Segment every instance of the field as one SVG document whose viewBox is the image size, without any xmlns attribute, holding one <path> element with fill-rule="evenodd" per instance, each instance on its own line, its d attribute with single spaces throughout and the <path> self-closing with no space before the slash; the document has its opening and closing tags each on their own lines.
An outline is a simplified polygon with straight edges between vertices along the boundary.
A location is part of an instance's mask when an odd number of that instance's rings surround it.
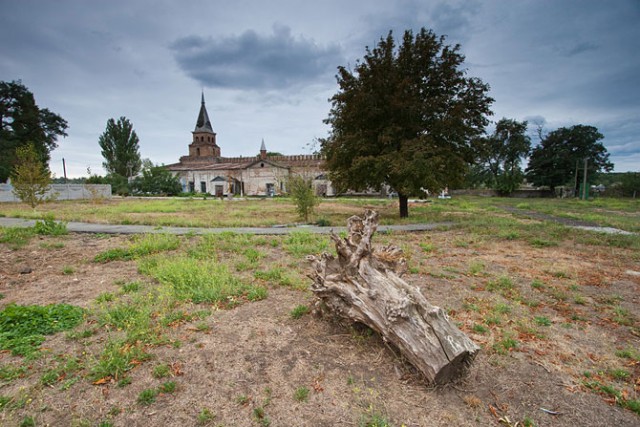
<svg viewBox="0 0 640 427">
<path fill-rule="evenodd" d="M 316 220 L 336 226 L 368 207 L 380 210 L 383 224 L 447 222 L 452 225 L 421 233 L 379 233 L 374 242 L 402 247 L 410 269 L 404 279 L 420 288 L 430 302 L 441 307 L 482 349 L 468 375 L 453 385 L 429 387 L 398 353 L 368 329 L 314 314 L 314 299 L 308 288 L 306 255 L 333 250 L 327 237 L 299 231 L 283 236 L 258 236 L 229 233 L 201 236 L 68 234 L 57 221 L 83 221 L 162 226 L 267 226 L 296 223 L 293 205 L 286 199 L 238 201 L 202 200 L 126 200 L 48 203 L 34 210 L 19 204 L 0 204 L 0 215 L 41 219 L 34 229 L 0 228 L 0 424 L 9 426 L 50 425 L 91 426 L 169 425 L 252 426 L 512 426 L 639 425 L 640 417 L 640 236 L 577 230 L 573 225 L 597 225 L 640 233 L 640 202 L 632 201 L 517 200 L 490 198 L 458 198 L 411 204 L 409 220 L 397 219 L 397 202 L 390 200 L 334 200 L 321 203 Z"/>
</svg>

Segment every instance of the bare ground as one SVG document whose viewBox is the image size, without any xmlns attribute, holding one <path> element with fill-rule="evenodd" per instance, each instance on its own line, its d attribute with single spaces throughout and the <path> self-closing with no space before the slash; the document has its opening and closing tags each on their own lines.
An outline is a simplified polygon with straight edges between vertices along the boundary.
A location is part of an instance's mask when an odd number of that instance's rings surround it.
<svg viewBox="0 0 640 427">
<path fill-rule="evenodd" d="M 256 426 L 343 426 L 373 425 L 382 419 L 395 426 L 471 426 L 528 424 L 539 426 L 639 426 L 640 416 L 615 404 L 611 396 L 586 389 L 584 372 L 623 391 L 628 399 L 640 398 L 639 362 L 615 356 L 616 349 L 640 349 L 637 320 L 640 316 L 640 277 L 631 273 L 640 271 L 640 259 L 628 250 L 608 247 L 579 246 L 567 241 L 555 248 L 532 248 L 526 242 L 472 238 L 457 230 L 382 236 L 384 241 L 403 245 L 413 267 L 406 279 L 421 288 L 430 302 L 448 309 L 453 319 L 483 348 L 466 378 L 444 387 L 428 387 L 413 369 L 375 334 L 325 317 L 308 315 L 296 320 L 289 313 L 299 304 L 314 304 L 310 292 L 273 286 L 265 300 L 215 312 L 206 319 L 209 329 L 198 329 L 191 323 L 176 324 L 172 332 L 183 345 L 150 347 L 153 357 L 131 371 L 132 384 L 122 388 L 112 382 L 95 386 L 85 377 L 63 390 L 59 384 L 44 386 L 39 379 L 55 354 L 72 354 L 89 364 L 106 338 L 103 330 L 84 341 L 70 340 L 63 332 L 49 338 L 42 347 L 48 355 L 28 363 L 28 372 L 17 380 L 0 382 L 0 396 L 24 397 L 22 407 L 0 411 L 0 425 L 19 425 L 27 414 L 39 425 L 187 426 L 192 425 Z M 27 247 L 14 251 L 0 244 L 0 305 L 65 303 L 91 308 L 98 294 L 118 291 L 120 283 L 134 280 L 151 281 L 138 273 L 135 261 L 100 264 L 90 262 L 97 253 L 126 244 L 127 236 L 100 237 L 74 234 L 68 236 L 35 238 Z M 156 402 L 147 406 L 136 403 L 141 391 L 163 383 L 152 375 L 152 368 L 160 362 L 170 364 L 177 391 L 159 395 Z M 16 365 L 23 360 L 6 352 L 0 353 L 0 365 Z M 307 402 L 295 400 L 293 393 L 302 386 L 310 390 Z M 498 278 L 510 278 L 512 289 L 495 289 Z M 502 341 L 511 337 L 518 345 L 502 351 Z M 620 379 L 607 374 L 619 368 L 630 374 Z M 537 325 L 535 318 L 548 318 L 549 326 Z M 435 249 L 426 251 L 417 245 L 427 242 Z M 72 274 L 63 274 L 64 267 L 73 267 Z M 534 279 L 545 285 L 532 288 Z M 484 325 L 488 331 L 481 331 L 473 325 Z M 615 316 L 626 312 L 624 322 Z"/>
</svg>

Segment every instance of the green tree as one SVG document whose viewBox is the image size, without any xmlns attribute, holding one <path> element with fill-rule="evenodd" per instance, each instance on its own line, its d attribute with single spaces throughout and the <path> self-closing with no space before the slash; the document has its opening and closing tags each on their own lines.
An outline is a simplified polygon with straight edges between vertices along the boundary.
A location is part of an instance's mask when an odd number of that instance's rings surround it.
<svg viewBox="0 0 640 427">
<path fill-rule="evenodd" d="M 177 176 L 174 175 L 162 165 L 154 165 L 150 160 L 146 159 L 142 163 L 142 172 L 141 176 L 136 177 L 132 184 L 132 191 L 135 193 L 173 196 L 182 192 L 182 187 Z"/>
<path fill-rule="evenodd" d="M 445 45 L 445 39 L 423 28 L 414 36 L 412 31 L 405 31 L 401 44 L 397 49 L 391 32 L 371 51 L 368 47 L 362 61 L 357 63 L 353 72 L 345 67 L 339 67 L 337 78 L 340 91 L 331 98 L 332 108 L 325 122 L 332 127 L 328 138 L 320 140 L 321 152 L 325 156 L 330 177 L 338 191 L 374 189 L 389 185 L 399 193 L 400 217 L 408 217 L 408 196 L 419 194 L 422 187 L 436 190 L 447 186 L 454 187 L 462 182 L 468 166 L 474 159 L 473 140 L 483 133 L 493 100 L 487 94 L 489 87 L 478 78 L 466 77 L 459 45 L 451 46 Z"/>
<path fill-rule="evenodd" d="M 497 122 L 496 127 L 492 135 L 479 139 L 479 162 L 484 175 L 485 184 L 502 194 L 509 194 L 517 189 L 525 177 L 521 167 L 521 160 L 529 154 L 531 147 L 531 139 L 526 135 L 527 127 L 527 121 L 519 122 L 515 120 L 504 118 Z"/>
<path fill-rule="evenodd" d="M 576 125 L 569 128 L 563 127 L 548 134 L 539 145 L 533 148 L 526 171 L 526 177 L 528 181 L 537 186 L 548 186 L 553 190 L 559 186 L 570 184 L 577 191 L 577 185 L 582 182 L 583 161 L 587 158 L 587 177 L 590 184 L 600 171 L 612 171 L 614 165 L 609 160 L 609 155 L 604 145 L 600 142 L 604 137 L 594 126 Z"/>
<path fill-rule="evenodd" d="M 46 198 L 46 194 L 51 184 L 51 175 L 46 165 L 42 160 L 34 145 L 30 143 L 16 148 L 16 163 L 11 174 L 11 181 L 13 188 L 13 193 L 22 201 L 29 204 L 33 209 Z"/>
<path fill-rule="evenodd" d="M 117 175 L 127 178 L 137 175 L 141 168 L 141 159 L 139 151 L 139 140 L 131 122 L 125 117 L 120 117 L 117 122 L 112 118 L 107 121 L 106 130 L 99 138 L 99 144 L 102 149 L 102 155 L 104 158 L 103 166 L 108 173 Z"/>
<path fill-rule="evenodd" d="M 315 208 L 320 202 L 320 200 L 314 193 L 312 185 L 312 178 L 299 175 L 294 175 L 289 177 L 287 184 L 287 189 L 293 200 L 296 207 L 296 211 L 301 219 L 308 223 L 311 215 L 313 215 Z"/>
<path fill-rule="evenodd" d="M 16 161 L 16 149 L 31 144 L 41 160 L 48 165 L 50 158 L 50 152 L 57 147 L 57 137 L 66 136 L 67 123 L 63 118 L 47 109 L 38 107 L 32 93 L 19 81 L 4 82 L 0 80 L 0 182 L 6 182 Z"/>
</svg>

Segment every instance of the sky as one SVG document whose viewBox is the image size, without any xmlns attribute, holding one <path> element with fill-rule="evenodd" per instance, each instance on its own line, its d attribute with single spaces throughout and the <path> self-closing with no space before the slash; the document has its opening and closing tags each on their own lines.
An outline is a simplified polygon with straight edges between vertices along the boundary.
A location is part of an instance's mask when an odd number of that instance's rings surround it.
<svg viewBox="0 0 640 427">
<path fill-rule="evenodd" d="M 491 85 L 493 121 L 505 118 L 528 121 L 533 143 L 539 143 L 535 130 L 540 125 L 544 132 L 580 124 L 598 127 L 616 172 L 640 171 L 640 0 L 464 0 L 442 1 L 420 0 L 321 0 L 312 2 L 299 0 L 184 0 L 120 0 L 100 1 L 76 0 L 0 0 L 0 81 L 20 80 L 34 94 L 37 104 L 62 116 L 69 123 L 68 134 L 52 153 L 50 168 L 58 178 L 63 176 L 62 158 L 69 178 L 104 173 L 98 140 L 110 118 L 127 117 L 140 138 L 140 155 L 156 164 L 172 164 L 187 153 L 199 110 L 202 92 L 223 157 L 257 155 L 263 138 L 268 150 L 288 154 L 308 154 L 318 148 L 316 139 L 328 136 L 329 128 L 324 123 L 331 106 L 329 100 L 337 91 L 337 66 L 351 67 L 390 30 L 399 39 L 405 30 L 430 29 L 446 38 L 447 45 L 460 44 L 467 74 Z"/>
</svg>

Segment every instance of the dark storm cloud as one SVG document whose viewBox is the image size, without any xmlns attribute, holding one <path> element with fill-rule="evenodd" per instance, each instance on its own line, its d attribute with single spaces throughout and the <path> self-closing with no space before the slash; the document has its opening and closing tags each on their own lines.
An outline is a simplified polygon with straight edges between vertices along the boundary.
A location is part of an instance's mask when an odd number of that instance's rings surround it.
<svg viewBox="0 0 640 427">
<path fill-rule="evenodd" d="M 275 25 L 271 35 L 261 35 L 250 29 L 239 35 L 220 38 L 204 37 L 194 35 L 178 39 L 171 46 L 175 58 L 182 70 L 192 78 L 207 87 L 220 87 L 238 89 L 276 89 L 314 82 L 319 77 L 332 73 L 342 61 L 340 46 L 333 44 L 325 47 L 319 46 L 312 41 L 302 37 L 294 37 L 289 27 L 279 25 Z"/>
</svg>

